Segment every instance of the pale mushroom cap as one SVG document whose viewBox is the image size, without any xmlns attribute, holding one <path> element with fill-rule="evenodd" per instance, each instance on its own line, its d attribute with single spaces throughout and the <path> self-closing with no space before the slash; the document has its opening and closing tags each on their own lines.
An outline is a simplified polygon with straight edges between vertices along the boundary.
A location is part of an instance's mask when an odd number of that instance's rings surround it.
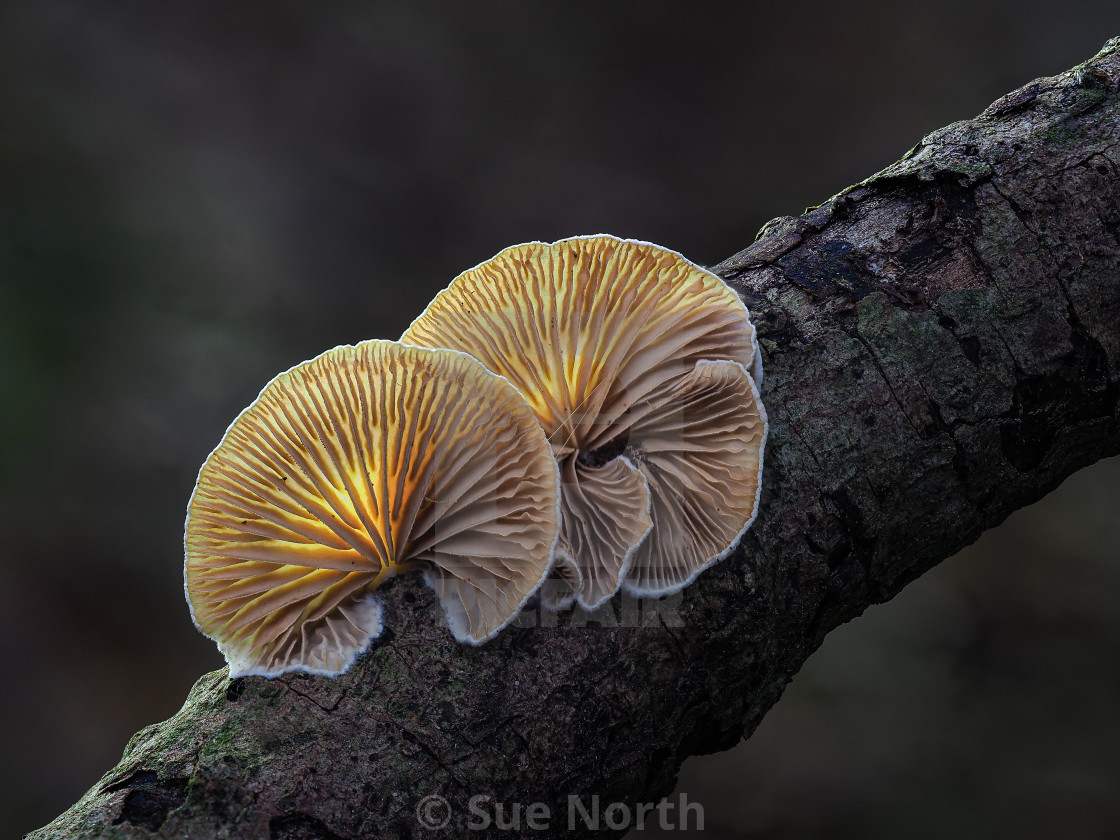
<svg viewBox="0 0 1120 840">
<path fill-rule="evenodd" d="M 739 362 L 701 360 L 690 373 L 659 394 L 660 411 L 649 413 L 631 429 L 631 440 L 642 471 L 649 483 L 655 527 L 638 548 L 623 587 L 638 596 L 672 593 L 692 582 L 699 573 L 730 553 L 757 516 L 768 422 L 753 378 Z"/>
<path fill-rule="evenodd" d="M 371 592 L 392 575 L 421 565 L 440 598 L 455 637 L 474 644 L 486 640 L 510 621 L 548 573 L 559 531 L 559 487 L 552 452 L 532 413 L 514 387 L 463 353 L 417 348 L 383 340 L 336 348 L 275 378 L 235 421 L 202 468 L 188 511 L 185 541 L 185 585 L 193 616 L 200 629 L 217 642 L 229 662 L 231 674 L 275 675 L 295 669 L 328 674 L 340 674 L 381 630 L 381 607 Z"/>
<path fill-rule="evenodd" d="M 658 559 L 638 549 L 649 534 L 676 535 L 694 528 L 688 518 L 696 505 L 715 499 L 718 526 L 703 518 L 693 541 L 657 539 L 658 547 L 684 549 L 684 555 L 664 559 L 673 572 L 639 575 L 643 593 L 674 591 L 731 548 L 755 515 L 766 425 L 754 380 L 762 380 L 754 330 L 742 300 L 722 280 L 671 251 L 650 244 L 601 235 L 511 247 L 454 280 L 410 327 L 401 340 L 414 344 L 463 350 L 518 387 L 536 414 L 562 467 L 564 520 L 558 559 L 571 561 L 578 571 L 578 601 L 593 609 L 611 596 L 636 563 L 647 567 Z M 687 431 L 680 422 L 706 424 L 704 412 L 693 411 L 691 391 L 713 396 L 705 373 L 703 387 L 693 377 L 700 361 L 727 361 L 735 368 L 719 377 L 720 387 L 745 399 L 740 410 L 760 422 L 758 429 L 733 425 L 709 432 Z M 680 487 L 693 495 L 677 506 L 650 497 L 677 490 L 659 474 L 655 454 L 661 451 L 685 453 L 679 457 L 664 456 L 676 470 L 698 471 L 683 478 Z M 709 458 L 726 458 L 730 473 L 710 472 Z M 660 430 L 644 444 L 638 433 L 649 426 Z M 751 381 L 749 385 L 733 381 L 741 374 Z M 707 488 L 705 476 L 722 485 Z M 682 578 L 681 565 L 694 571 Z M 745 434 L 742 446 L 732 437 Z"/>
</svg>

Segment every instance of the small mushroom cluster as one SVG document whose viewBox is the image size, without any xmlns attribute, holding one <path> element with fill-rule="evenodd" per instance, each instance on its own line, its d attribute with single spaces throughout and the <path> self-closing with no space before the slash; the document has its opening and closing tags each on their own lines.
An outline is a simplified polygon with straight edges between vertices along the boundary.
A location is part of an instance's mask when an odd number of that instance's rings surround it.
<svg viewBox="0 0 1120 840">
<path fill-rule="evenodd" d="M 762 370 L 753 328 L 741 299 L 718 278 L 675 253 L 650 244 L 601 235 L 515 246 L 456 278 L 396 342 L 376 340 L 335 348 L 276 377 L 235 420 L 202 468 L 187 512 L 184 585 L 194 621 L 224 652 L 232 675 L 275 676 L 293 669 L 337 676 L 382 632 L 382 611 L 375 592 L 389 577 L 418 568 L 437 594 L 455 639 L 475 644 L 488 640 L 511 621 L 534 594 L 550 609 L 600 607 L 621 588 L 641 597 L 676 592 L 733 549 L 757 513 L 767 421 L 758 393 Z"/>
</svg>

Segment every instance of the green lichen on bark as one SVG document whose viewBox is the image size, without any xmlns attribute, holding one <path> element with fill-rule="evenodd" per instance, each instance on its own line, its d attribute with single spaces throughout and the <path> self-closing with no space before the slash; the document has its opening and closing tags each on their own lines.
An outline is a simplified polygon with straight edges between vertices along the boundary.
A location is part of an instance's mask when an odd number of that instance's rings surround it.
<svg viewBox="0 0 1120 840">
<path fill-rule="evenodd" d="M 31 837 L 345 838 L 431 836 L 416 820 L 415 805 L 427 793 L 447 797 L 455 816 L 443 836 L 466 835 L 467 798 L 482 793 L 499 802 L 545 802 L 564 815 L 569 794 L 623 802 L 648 801 L 670 792 L 681 761 L 690 754 L 724 749 L 751 732 L 828 630 L 881 600 L 1079 468 L 1120 449 L 1120 40 L 1112 40 L 1096 58 L 1059 77 L 1039 80 L 996 101 L 981 117 L 934 132 L 900 161 L 800 217 L 774 220 L 752 245 L 716 268 L 745 297 L 758 326 L 768 372 L 763 394 L 772 421 L 760 518 L 734 556 L 703 575 L 661 618 L 606 627 L 564 617 L 556 627 L 513 627 L 482 648 L 460 647 L 440 625 L 438 605 L 424 587 L 401 579 L 386 594 L 386 635 L 343 677 L 227 678 L 222 671 L 201 678 L 178 715 L 133 737 L 120 764 L 71 809 Z"/>
</svg>

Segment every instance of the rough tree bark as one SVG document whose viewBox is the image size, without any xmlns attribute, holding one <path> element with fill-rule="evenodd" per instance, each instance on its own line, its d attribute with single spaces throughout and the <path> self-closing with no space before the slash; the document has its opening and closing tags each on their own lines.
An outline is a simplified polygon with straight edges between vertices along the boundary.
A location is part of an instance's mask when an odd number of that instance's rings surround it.
<svg viewBox="0 0 1120 840">
<path fill-rule="evenodd" d="M 934 132 L 899 162 L 799 218 L 779 218 L 766 226 L 756 242 L 715 269 L 744 295 L 759 327 L 767 373 L 763 395 L 772 422 L 760 516 L 737 555 L 704 574 L 677 605 L 622 604 L 624 612 L 560 619 L 559 626 L 510 629 L 480 649 L 461 646 L 441 627 L 432 594 L 416 581 L 401 579 L 386 596 L 386 633 L 349 673 L 338 679 L 301 676 L 228 680 L 223 670 L 200 678 L 179 714 L 132 737 L 119 764 L 70 810 L 31 837 L 352 838 L 437 836 L 417 822 L 416 804 L 430 793 L 446 797 L 452 814 L 443 835 L 479 836 L 466 829 L 468 797 L 487 794 L 503 804 L 541 801 L 551 806 L 551 834 L 566 833 L 569 795 L 631 804 L 668 794 L 684 757 L 728 748 L 752 731 L 826 632 L 881 600 L 1083 466 L 1120 450 L 1120 39 L 1113 39 L 1097 57 L 1061 76 L 1035 81 L 997 101 L 978 118 Z"/>
</svg>

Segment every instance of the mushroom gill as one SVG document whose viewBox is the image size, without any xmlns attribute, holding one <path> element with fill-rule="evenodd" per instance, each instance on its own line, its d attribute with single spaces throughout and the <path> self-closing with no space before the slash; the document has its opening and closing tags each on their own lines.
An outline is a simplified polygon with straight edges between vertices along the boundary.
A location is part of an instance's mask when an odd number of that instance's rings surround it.
<svg viewBox="0 0 1120 840">
<path fill-rule="evenodd" d="M 218 643 L 234 675 L 274 676 L 294 669 L 333 675 L 344 672 L 382 628 L 381 604 L 372 593 L 390 577 L 417 567 L 438 595 L 455 638 L 477 644 L 491 637 L 514 617 L 548 572 L 559 529 L 559 489 L 555 462 L 542 431 L 517 390 L 463 353 L 404 346 L 395 342 L 373 341 L 335 348 L 276 377 L 238 417 L 202 467 L 188 510 L 185 539 L 185 587 L 195 624 Z"/>
<path fill-rule="evenodd" d="M 548 437 L 561 471 L 563 520 L 557 556 L 557 584 L 549 588 L 551 605 L 561 607 L 573 599 L 593 610 L 623 586 L 638 594 L 663 594 L 677 590 L 732 549 L 756 515 L 767 423 L 756 385 L 762 374 L 754 331 L 742 300 L 722 280 L 673 252 L 650 244 L 601 235 L 515 246 L 457 277 L 404 333 L 403 343 L 463 350 L 515 385 L 524 395 Z"/>
</svg>

